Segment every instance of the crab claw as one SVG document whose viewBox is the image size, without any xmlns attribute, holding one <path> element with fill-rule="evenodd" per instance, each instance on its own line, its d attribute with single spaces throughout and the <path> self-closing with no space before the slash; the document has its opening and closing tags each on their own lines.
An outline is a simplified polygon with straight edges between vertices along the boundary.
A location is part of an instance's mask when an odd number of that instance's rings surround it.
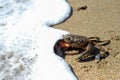
<svg viewBox="0 0 120 80">
<path fill-rule="evenodd" d="M 71 46 L 63 40 L 57 40 L 59 41 L 55 44 L 54 49 L 55 53 L 60 56 L 62 57 L 63 55 L 63 50 L 65 50 L 69 48 Z"/>
<path fill-rule="evenodd" d="M 64 49 L 66 49 L 70 47 L 70 45 L 66 42 L 63 40 L 61 42 L 61 47 Z"/>
</svg>

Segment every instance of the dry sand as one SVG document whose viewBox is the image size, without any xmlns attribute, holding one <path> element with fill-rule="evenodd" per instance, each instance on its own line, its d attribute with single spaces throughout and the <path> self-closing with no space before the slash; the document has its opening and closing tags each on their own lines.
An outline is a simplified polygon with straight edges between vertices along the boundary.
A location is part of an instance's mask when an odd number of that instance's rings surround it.
<svg viewBox="0 0 120 80">
<path fill-rule="evenodd" d="M 72 8 L 73 9 L 72 14 L 69 19 L 68 19 L 64 22 L 58 25 L 56 25 L 53 27 L 68 31 L 72 34 L 83 35 L 88 37 L 93 36 L 97 36 L 104 40 L 108 39 L 112 41 L 111 42 L 109 45 L 103 47 L 111 54 L 105 59 L 104 59 L 99 63 L 95 63 L 95 61 L 83 62 L 76 62 L 75 59 L 80 55 L 72 55 L 74 56 L 69 55 L 65 58 L 68 63 L 72 66 L 73 70 L 78 78 L 80 79 L 78 80 L 120 80 L 120 0 L 68 0 Z M 87 6 L 88 8 L 85 10 L 76 11 L 78 10 L 76 9 L 83 6 Z"/>
</svg>

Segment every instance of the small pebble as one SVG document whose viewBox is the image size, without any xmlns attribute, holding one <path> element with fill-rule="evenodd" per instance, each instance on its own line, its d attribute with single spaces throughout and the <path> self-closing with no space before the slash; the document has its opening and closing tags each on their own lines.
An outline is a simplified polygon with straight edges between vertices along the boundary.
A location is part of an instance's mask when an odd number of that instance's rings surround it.
<svg viewBox="0 0 120 80">
<path fill-rule="evenodd" d="M 88 9 L 87 8 L 87 6 L 85 6 L 77 8 L 77 11 L 84 10 Z"/>
</svg>

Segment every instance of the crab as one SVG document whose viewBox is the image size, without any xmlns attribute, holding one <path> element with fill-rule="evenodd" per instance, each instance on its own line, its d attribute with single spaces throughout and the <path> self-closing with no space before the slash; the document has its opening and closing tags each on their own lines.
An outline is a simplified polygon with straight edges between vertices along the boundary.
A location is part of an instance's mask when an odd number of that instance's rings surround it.
<svg viewBox="0 0 120 80">
<path fill-rule="evenodd" d="M 81 49 L 83 50 L 82 55 L 77 58 L 76 61 L 84 61 L 91 58 L 92 57 L 94 57 L 95 61 L 98 62 L 102 60 L 100 59 L 107 57 L 108 53 L 107 55 L 108 52 L 102 47 L 103 43 L 105 46 L 105 44 L 109 44 L 110 42 L 110 40 L 107 40 L 101 41 L 99 37 L 88 37 L 82 36 L 71 34 L 65 34 L 67 35 L 63 35 L 63 39 L 59 40 L 56 44 L 54 49 L 56 54 L 60 56 L 62 56 L 68 48 L 75 48 L 79 50 Z M 70 51 L 66 52 L 66 55 L 68 52 Z M 97 52 L 96 50 L 97 48 Z"/>
</svg>

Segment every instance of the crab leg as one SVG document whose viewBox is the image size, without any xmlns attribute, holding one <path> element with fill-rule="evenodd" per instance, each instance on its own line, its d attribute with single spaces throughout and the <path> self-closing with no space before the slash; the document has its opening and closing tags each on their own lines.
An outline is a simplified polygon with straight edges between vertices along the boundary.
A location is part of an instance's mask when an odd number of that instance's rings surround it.
<svg viewBox="0 0 120 80">
<path fill-rule="evenodd" d="M 97 54 L 95 57 L 96 62 L 98 62 L 102 59 L 100 58 L 105 58 L 109 55 L 107 53 L 109 52 L 105 51 L 105 50 L 102 46 L 98 45 L 95 46 L 100 50 L 100 54 Z"/>
<path fill-rule="evenodd" d="M 98 45 L 103 45 L 111 43 L 110 42 L 110 40 L 107 40 L 101 41 L 99 37 L 90 37 L 88 38 L 90 42 L 99 43 L 103 43 Z"/>
<path fill-rule="evenodd" d="M 77 58 L 76 61 L 83 61 L 86 57 L 90 56 L 90 55 L 92 52 L 94 48 L 94 45 L 90 43 L 90 45 L 89 43 L 85 50 L 80 57 Z"/>
<path fill-rule="evenodd" d="M 98 41 L 100 41 L 100 38 L 98 37 L 89 37 L 88 39 L 92 40 L 91 39 Z"/>
<path fill-rule="evenodd" d="M 95 44 L 101 46 L 103 45 L 106 45 L 110 43 L 110 40 L 105 40 L 103 41 L 99 41 Z"/>
</svg>

